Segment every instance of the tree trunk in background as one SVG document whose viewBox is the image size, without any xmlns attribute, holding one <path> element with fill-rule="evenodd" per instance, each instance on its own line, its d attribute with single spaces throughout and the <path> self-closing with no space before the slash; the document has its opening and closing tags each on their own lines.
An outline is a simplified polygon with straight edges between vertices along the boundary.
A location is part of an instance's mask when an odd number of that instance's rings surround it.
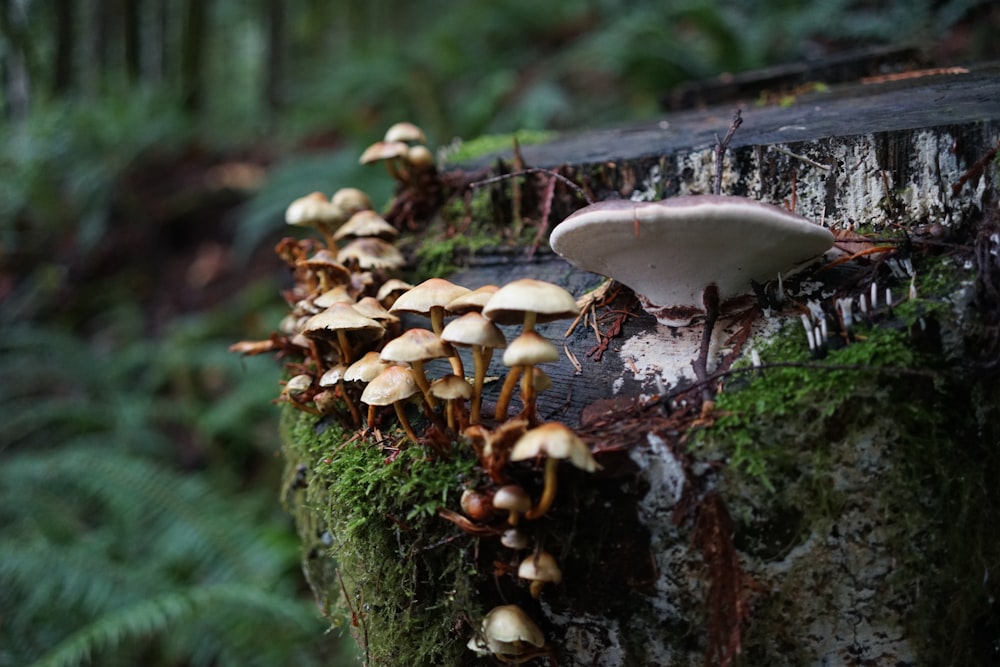
<svg viewBox="0 0 1000 667">
<path fill-rule="evenodd" d="M 20 118 L 26 114 L 29 100 L 30 64 L 30 56 L 20 25 L 15 23 L 11 13 L 11 0 L 5 0 L 0 3 L 0 33 L 8 43 L 8 51 L 5 58 L 0 62 L 0 83 L 3 87 L 3 115 L 8 118 Z"/>
<path fill-rule="evenodd" d="M 130 83 L 135 84 L 140 81 L 142 74 L 142 62 L 140 42 L 141 38 L 141 28 L 140 23 L 142 11 L 141 0 L 122 0 L 122 22 L 124 47 L 125 67 L 126 74 Z"/>
<path fill-rule="evenodd" d="M 267 0 L 265 10 L 265 16 L 267 35 L 267 48 L 265 56 L 263 98 L 268 127 L 273 130 L 279 113 L 284 105 L 283 94 L 283 81 L 285 72 L 286 54 L 286 26 L 284 3 L 280 0 Z"/>
<path fill-rule="evenodd" d="M 74 0 L 56 0 L 54 4 L 56 41 L 54 66 L 52 82 L 52 91 L 57 96 L 66 95 L 74 86 L 73 60 L 75 45 L 75 36 L 74 32 L 76 11 Z"/>
<path fill-rule="evenodd" d="M 203 107 L 204 84 L 203 71 L 203 62 L 204 47 L 207 24 L 208 0 L 187 0 L 185 8 L 185 18 L 181 58 L 182 108 L 188 113 L 199 114 Z"/>
</svg>

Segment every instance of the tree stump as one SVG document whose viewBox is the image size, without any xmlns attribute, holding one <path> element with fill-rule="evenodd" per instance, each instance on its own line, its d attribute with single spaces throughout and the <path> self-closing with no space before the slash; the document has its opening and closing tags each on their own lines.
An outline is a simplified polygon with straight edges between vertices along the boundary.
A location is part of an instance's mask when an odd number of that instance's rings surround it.
<svg viewBox="0 0 1000 667">
<path fill-rule="evenodd" d="M 564 422 L 584 437 L 602 468 L 593 475 L 562 467 L 553 511 L 529 526 L 531 538 L 560 561 L 564 578 L 535 598 L 511 571 L 523 555 L 499 546 L 495 534 L 470 535 L 430 512 L 408 517 L 355 511 L 379 491 L 373 477 L 364 489 L 339 489 L 328 462 L 348 445 L 322 439 L 326 427 L 286 414 L 288 480 L 284 494 L 306 544 L 306 572 L 325 610 L 345 598 L 353 628 L 369 664 L 489 664 L 466 647 L 488 608 L 518 602 L 545 633 L 547 655 L 530 660 L 568 666 L 666 665 L 995 664 L 1000 645 L 998 593 L 1000 494 L 1000 231 L 996 153 L 1000 135 L 1000 79 L 997 65 L 981 65 L 967 73 L 937 74 L 802 93 L 787 106 L 743 107 L 743 123 L 725 154 L 722 191 L 785 206 L 836 231 L 840 247 L 782 283 L 783 300 L 765 301 L 759 317 L 721 321 L 710 349 L 714 408 L 702 409 L 703 389 L 691 369 L 701 329 L 658 325 L 626 288 L 610 290 L 567 335 L 568 321 L 539 326 L 538 331 L 564 351 L 560 362 L 544 367 L 553 384 L 537 401 L 541 420 Z M 568 136 L 520 151 L 528 166 L 557 170 L 600 199 L 616 197 L 642 201 L 712 190 L 716 136 L 725 133 L 735 107 L 666 114 L 656 123 Z M 578 297 L 602 284 L 602 277 L 576 269 L 542 247 L 530 259 L 523 253 L 481 253 L 450 280 L 471 288 L 530 276 L 561 284 Z M 447 470 L 391 488 L 428 508 L 428 493 L 454 512 L 463 487 L 490 486 L 479 468 L 452 459 Z M 537 497 L 541 470 L 527 462 L 509 473 Z M 816 330 L 824 319 L 830 334 L 811 351 L 802 322 Z M 406 571 L 399 590 L 385 590 L 398 574 L 388 566 Z M 500 381 L 487 384 L 487 402 L 496 400 Z M 495 358 L 489 374 L 501 378 L 507 369 Z M 496 154 L 467 167 L 495 165 Z"/>
</svg>

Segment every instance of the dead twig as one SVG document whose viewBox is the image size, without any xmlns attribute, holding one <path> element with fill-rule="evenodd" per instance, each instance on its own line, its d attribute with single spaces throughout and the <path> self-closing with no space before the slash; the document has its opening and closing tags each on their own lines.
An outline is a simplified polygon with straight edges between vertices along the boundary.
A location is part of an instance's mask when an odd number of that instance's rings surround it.
<svg viewBox="0 0 1000 667">
<path fill-rule="evenodd" d="M 737 109 L 734 114 L 733 118 L 725 137 L 720 140 L 716 135 L 715 158 L 715 173 L 713 183 L 713 194 L 717 195 L 721 194 L 722 181 L 723 161 L 724 156 L 735 133 L 742 123 L 741 110 Z"/>
</svg>

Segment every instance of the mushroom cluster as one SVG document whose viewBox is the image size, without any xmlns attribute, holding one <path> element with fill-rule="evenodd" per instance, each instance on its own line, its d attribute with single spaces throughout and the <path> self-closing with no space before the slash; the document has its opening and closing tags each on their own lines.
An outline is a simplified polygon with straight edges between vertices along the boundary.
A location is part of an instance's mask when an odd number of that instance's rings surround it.
<svg viewBox="0 0 1000 667">
<path fill-rule="evenodd" d="M 559 585 L 563 576 L 554 556 L 543 549 L 525 524 L 546 516 L 556 497 L 560 460 L 591 473 L 599 468 L 588 447 L 569 427 L 557 422 L 541 423 L 536 410 L 537 396 L 550 382 L 541 365 L 557 361 L 561 352 L 535 329 L 537 324 L 576 317 L 580 309 L 572 295 L 557 285 L 529 278 L 472 289 L 435 277 L 413 286 L 400 279 L 406 260 L 395 245 L 398 229 L 377 213 L 366 194 L 354 188 L 341 188 L 329 197 L 316 191 L 292 202 L 286 212 L 286 223 L 315 230 L 320 238 L 284 238 L 275 251 L 291 270 L 293 285 L 282 293 L 290 310 L 269 340 L 237 342 L 231 349 L 246 354 L 276 352 L 285 359 L 287 379 L 276 400 L 326 419 L 336 420 L 372 445 L 423 444 L 444 455 L 456 444 L 471 447 L 491 482 L 483 489 L 469 489 L 461 504 L 469 525 L 501 538 L 499 545 L 511 555 L 511 567 L 532 599 L 540 597 L 546 585 Z M 488 613 L 469 648 L 520 661 L 549 651 L 539 627 L 517 605 L 503 605 Z M 406 187 L 420 170 L 434 167 L 423 154 L 423 133 L 410 124 L 391 127 L 384 140 L 366 150 L 361 162 L 384 161 L 390 173 Z M 493 409 L 483 410 L 483 393 L 490 361 L 498 348 L 507 371 Z M 509 415 L 515 395 L 522 401 L 519 414 Z M 503 326 L 515 331 L 509 344 Z"/>
</svg>

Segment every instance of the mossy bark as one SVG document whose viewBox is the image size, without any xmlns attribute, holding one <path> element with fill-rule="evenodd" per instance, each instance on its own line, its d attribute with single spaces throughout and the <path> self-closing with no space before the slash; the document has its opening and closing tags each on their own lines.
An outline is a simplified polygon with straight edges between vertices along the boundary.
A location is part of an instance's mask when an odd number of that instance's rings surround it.
<svg viewBox="0 0 1000 667">
<path fill-rule="evenodd" d="M 736 146 L 727 165 L 728 190 L 790 204 L 840 230 L 861 225 L 891 239 L 892 253 L 808 274 L 787 285 L 790 301 L 743 345 L 758 350 L 763 368 L 735 367 L 723 378 L 714 411 L 677 429 L 691 375 L 664 385 L 661 370 L 643 366 L 633 339 L 655 348 L 677 347 L 685 336 L 634 310 L 598 355 L 592 331 L 582 326 L 564 340 L 565 324 L 539 330 L 571 351 L 582 368 L 566 360 L 550 370 L 555 387 L 539 399 L 540 415 L 569 423 L 587 438 L 604 469 L 594 476 L 563 466 L 554 510 L 530 526 L 531 536 L 563 564 L 564 580 L 535 599 L 511 572 L 518 558 L 490 535 L 471 536 L 435 513 L 438 506 L 457 510 L 462 488 L 487 485 L 487 476 L 460 442 L 446 461 L 416 446 L 397 452 L 342 431 L 329 421 L 285 410 L 284 447 L 289 470 L 284 495 L 305 543 L 305 570 L 326 614 L 350 628 L 370 665 L 476 664 L 479 659 L 465 647 L 486 610 L 498 604 L 519 603 L 537 620 L 561 665 L 702 665 L 707 654 L 720 664 L 992 664 L 1000 629 L 995 573 L 1000 566 L 1000 425 L 1000 296 L 1000 229 L 997 222 L 997 177 L 992 163 L 975 165 L 1000 139 L 1000 120 L 993 116 L 926 127 L 885 128 L 791 142 Z M 593 191 L 648 198 L 707 189 L 711 148 L 687 149 L 594 162 L 576 161 L 569 169 Z M 881 295 L 852 328 L 834 331 L 828 350 L 810 354 L 795 308 L 812 298 L 835 321 L 830 295 L 857 300 L 874 283 L 895 295 L 890 306 Z M 485 263 L 451 278 L 469 287 L 543 273 L 579 293 L 599 280 L 542 254 L 542 260 Z M 509 473 L 537 498 L 541 469 L 523 463 Z M 750 606 L 719 610 L 738 598 Z M 631 308 L 626 291 L 616 306 Z"/>
</svg>

